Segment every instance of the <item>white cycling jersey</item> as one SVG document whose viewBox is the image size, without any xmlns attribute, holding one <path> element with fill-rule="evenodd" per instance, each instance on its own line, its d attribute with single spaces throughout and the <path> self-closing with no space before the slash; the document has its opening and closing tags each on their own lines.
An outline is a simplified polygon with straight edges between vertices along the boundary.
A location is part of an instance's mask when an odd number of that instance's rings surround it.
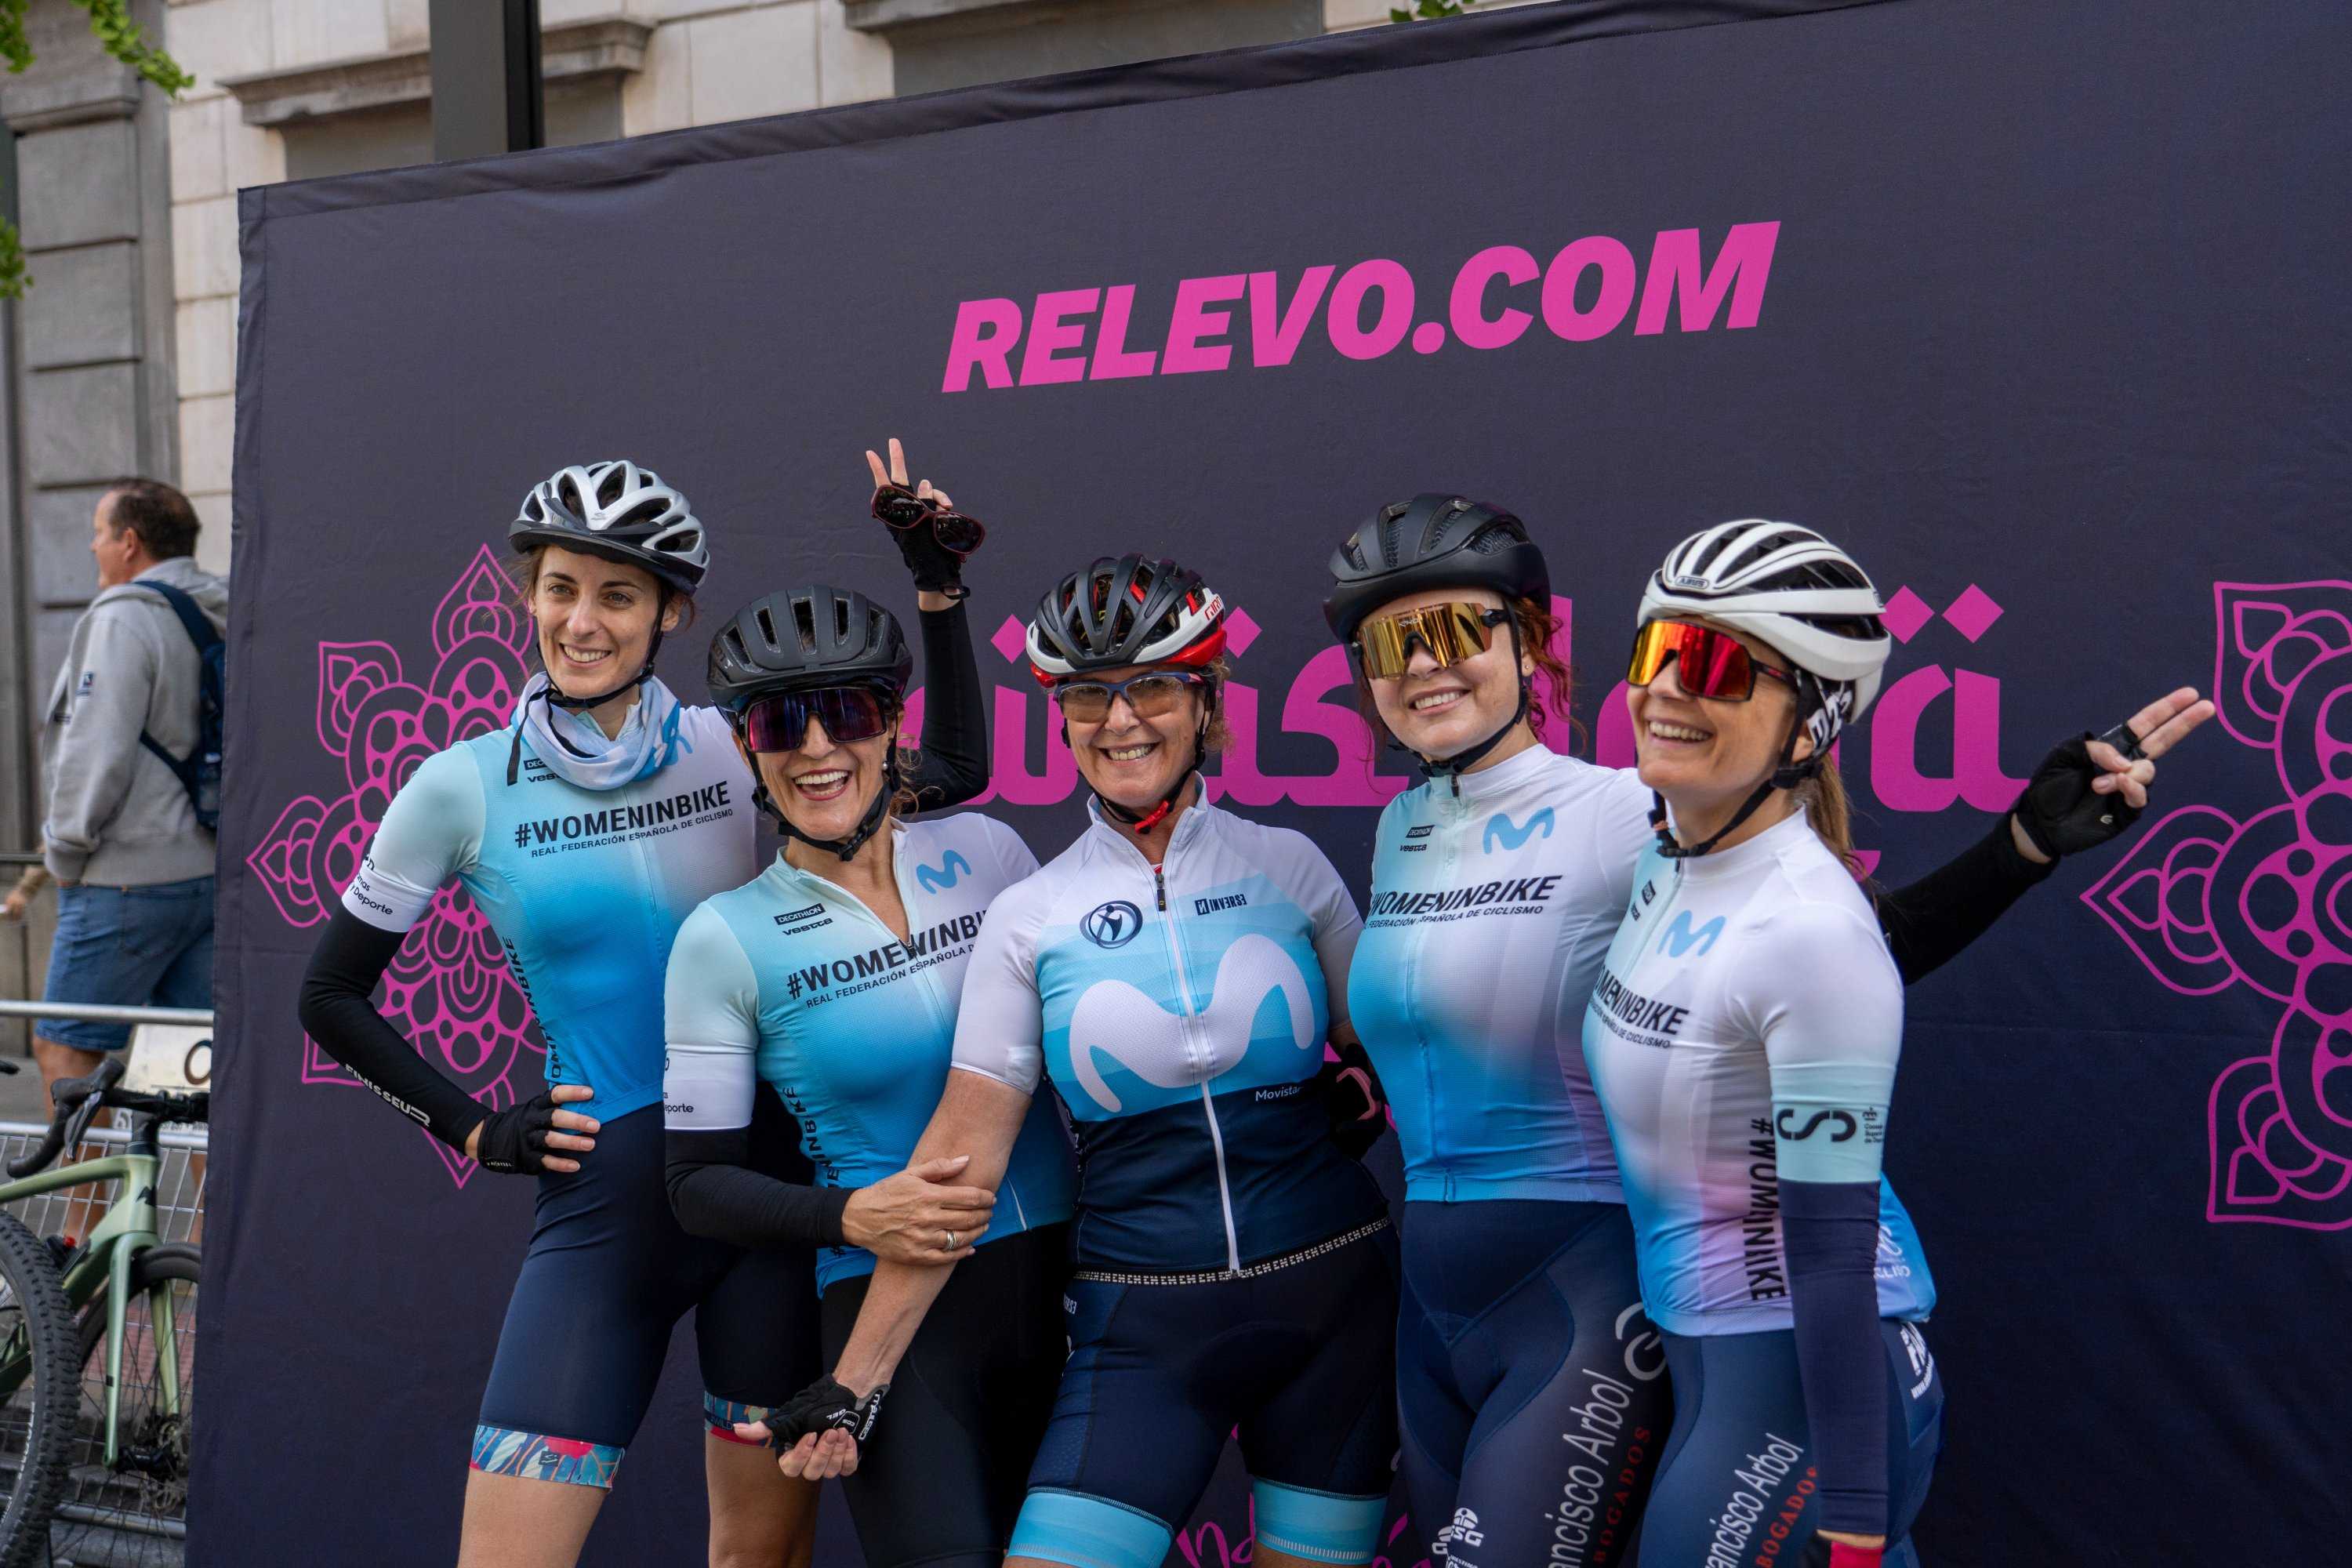
<svg viewBox="0 0 2352 1568">
<path fill-rule="evenodd" d="M 1650 847 L 1587 1011 L 1583 1044 L 1618 1155 L 1636 1237 L 1644 1306 L 1659 1327 L 1684 1335 L 1759 1332 L 1793 1326 L 1780 1216 L 1780 1182 L 1879 1183 L 1881 1238 L 1875 1268 L 1882 1317 L 1924 1320 L 1936 1295 L 1912 1222 L 1879 1171 L 1903 1024 L 1903 985 L 1864 892 L 1800 812 L 1745 842 L 1695 858 L 1671 860 Z"/>
</svg>

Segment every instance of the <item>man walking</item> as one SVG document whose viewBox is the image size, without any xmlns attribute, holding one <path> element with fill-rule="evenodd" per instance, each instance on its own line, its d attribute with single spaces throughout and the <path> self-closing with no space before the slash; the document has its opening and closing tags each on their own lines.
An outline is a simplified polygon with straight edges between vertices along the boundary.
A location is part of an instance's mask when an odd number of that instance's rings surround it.
<svg viewBox="0 0 2352 1568">
<path fill-rule="evenodd" d="M 41 730 L 48 812 L 44 825 L 45 862 L 59 887 L 58 919 L 45 1001 L 201 1008 L 212 1005 L 215 838 L 198 820 L 187 786 L 156 750 L 183 760 L 197 750 L 201 732 L 202 656 L 163 584 L 185 594 L 217 634 L 226 627 L 226 582 L 199 569 L 191 557 L 201 524 L 181 491 L 154 480 L 131 479 L 111 487 L 96 504 L 91 544 L 100 591 L 76 625 Z M 46 1089 L 62 1078 L 83 1075 L 129 1038 L 123 1025 L 43 1018 L 37 1023 L 34 1047 Z"/>
</svg>

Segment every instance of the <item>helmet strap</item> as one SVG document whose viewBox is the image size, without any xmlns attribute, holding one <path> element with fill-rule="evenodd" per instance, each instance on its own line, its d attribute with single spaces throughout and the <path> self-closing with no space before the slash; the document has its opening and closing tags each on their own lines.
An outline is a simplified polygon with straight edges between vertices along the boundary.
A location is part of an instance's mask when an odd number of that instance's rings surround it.
<svg viewBox="0 0 2352 1568">
<path fill-rule="evenodd" d="M 754 753 L 746 752 L 752 770 L 754 805 L 775 822 L 782 836 L 836 855 L 843 863 L 850 862 L 882 826 L 901 785 L 898 747 L 894 737 L 887 750 L 882 784 L 851 833 L 839 838 L 821 838 L 799 829 L 780 808 L 767 788 Z M 739 740 L 741 734 L 740 715 L 730 715 L 738 727 Z"/>
<path fill-rule="evenodd" d="M 1776 791 L 1790 790 L 1820 773 L 1826 752 L 1820 752 L 1801 760 L 1794 756 L 1798 738 L 1805 732 L 1810 713 L 1824 700 L 1818 681 L 1807 671 L 1797 671 L 1798 707 L 1772 771 L 1759 783 L 1726 824 L 1704 841 L 1686 847 L 1675 839 L 1668 825 L 1666 805 L 1663 795 L 1654 791 L 1651 824 L 1657 837 L 1660 855 L 1670 859 L 1695 858 L 1710 853 L 1721 841 L 1749 819 Z"/>
<path fill-rule="evenodd" d="M 538 695 L 550 707 L 575 710 L 593 709 L 642 686 L 653 677 L 655 663 L 664 635 L 663 622 L 670 590 L 664 584 L 646 655 L 639 672 L 630 679 L 601 694 L 586 698 L 569 697 L 557 691 L 551 675 Z M 507 782 L 510 786 L 516 782 L 521 759 L 522 724 L 516 723 L 507 770 Z M 551 722 L 547 729 L 559 743 L 574 755 L 584 758 L 589 754 L 573 746 Z"/>
<path fill-rule="evenodd" d="M 1460 796 L 1460 774 L 1475 767 L 1530 714 L 1532 699 L 1531 678 L 1519 668 L 1522 659 L 1517 617 L 1515 613 L 1507 616 L 1513 652 L 1513 668 L 1518 674 L 1518 699 L 1514 713 L 1506 722 L 1485 739 L 1444 759 L 1433 759 L 1396 743 L 1414 756 L 1426 782 L 1444 778 L 1450 781 L 1453 795 Z"/>
<path fill-rule="evenodd" d="M 1193 756 L 1170 790 L 1148 812 L 1137 814 L 1089 788 L 1098 806 L 1107 816 L 1141 834 L 1150 834 L 1175 810 L 1186 788 L 1206 757 L 1206 738 L 1215 712 L 1215 690 L 1213 683 L 1206 687 L 1202 718 L 1194 735 Z M 1066 745 L 1066 720 L 1064 725 L 1064 738 Z"/>
</svg>

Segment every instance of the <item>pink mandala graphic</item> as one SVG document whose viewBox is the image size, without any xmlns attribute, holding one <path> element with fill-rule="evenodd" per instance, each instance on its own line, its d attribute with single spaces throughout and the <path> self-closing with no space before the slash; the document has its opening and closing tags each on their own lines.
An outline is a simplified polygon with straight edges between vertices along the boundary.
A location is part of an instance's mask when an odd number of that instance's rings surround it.
<svg viewBox="0 0 2352 1568">
<path fill-rule="evenodd" d="M 431 668 L 421 684 L 409 679 L 401 650 L 384 642 L 322 642 L 318 646 L 317 740 L 341 764 L 346 788 L 331 800 L 303 795 L 288 803 L 247 860 L 288 924 L 299 928 L 325 922 L 357 869 L 361 854 L 398 789 L 424 759 L 459 742 L 505 726 L 526 680 L 530 626 L 515 604 L 516 587 L 486 545 L 436 606 L 430 626 Z M 501 1109 L 516 1100 L 513 1074 L 525 1051 L 544 1054 L 530 1033 L 532 1011 L 505 963 L 499 941 L 462 888 L 446 887 L 395 955 L 383 982 L 382 1010 L 426 1058 L 486 1104 Z M 301 1069 L 303 1083 L 363 1085 L 306 1037 Z M 461 1187 L 477 1167 L 426 1134 L 426 1142 Z"/>
<path fill-rule="evenodd" d="M 2187 805 L 2160 819 L 2084 897 L 2164 985 L 2181 994 L 2206 994 L 2241 984 L 2283 1005 L 2269 1051 L 2231 1064 L 2215 1081 L 2209 1101 L 2210 1218 L 2323 1229 L 2352 1228 L 2352 581 L 2277 584 L 2216 583 L 2217 656 L 2214 691 L 2221 725 L 2239 741 L 2273 756 L 2281 801 L 2241 822 L 2213 806 Z"/>
</svg>

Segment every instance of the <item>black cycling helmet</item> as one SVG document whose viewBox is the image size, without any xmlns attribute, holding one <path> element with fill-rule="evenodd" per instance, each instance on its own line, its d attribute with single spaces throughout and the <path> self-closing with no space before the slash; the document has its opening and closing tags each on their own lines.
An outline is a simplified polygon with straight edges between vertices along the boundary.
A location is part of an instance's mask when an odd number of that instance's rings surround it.
<svg viewBox="0 0 2352 1568">
<path fill-rule="evenodd" d="M 1077 673 L 1134 665 L 1173 664 L 1205 668 L 1223 651 L 1225 606 L 1197 574 L 1171 561 L 1130 553 L 1115 558 L 1105 557 L 1062 579 L 1044 597 L 1027 625 L 1027 654 L 1038 679 L 1046 684 Z"/>
<path fill-rule="evenodd" d="M 883 689 L 893 711 L 899 707 L 913 669 L 912 655 L 897 619 L 889 611 L 856 592 L 815 584 L 766 595 L 738 612 L 713 637 L 708 662 L 708 684 L 712 700 L 742 738 L 745 708 L 761 696 L 810 688 L 866 684 Z M 902 784 L 898 746 L 894 742 L 886 747 L 882 782 L 854 830 L 841 838 L 823 839 L 799 830 L 775 804 L 753 763 L 754 804 L 778 824 L 781 832 L 849 861 L 883 826 Z"/>
<path fill-rule="evenodd" d="M 1549 609 L 1551 585 L 1545 559 L 1517 516 L 1494 506 L 1440 492 L 1426 492 L 1384 508 L 1335 549 L 1328 565 L 1335 585 L 1323 608 L 1328 624 L 1339 642 L 1350 643 L 1362 621 L 1382 604 L 1417 591 L 1481 585 L 1501 594 L 1507 603 L 1524 596 Z"/>
<path fill-rule="evenodd" d="M 562 468 L 530 489 L 508 531 L 509 545 L 519 553 L 547 543 L 579 550 L 646 568 L 670 588 L 689 594 L 698 586 L 709 565 L 705 531 L 683 495 L 651 470 L 626 460 L 610 460 Z"/>
<path fill-rule="evenodd" d="M 708 663 L 708 682 L 713 704 L 733 715 L 758 696 L 794 689 L 871 681 L 902 693 L 911 678 L 914 660 L 897 617 L 859 593 L 814 584 L 770 594 L 741 608 L 712 638 Z"/>
</svg>

